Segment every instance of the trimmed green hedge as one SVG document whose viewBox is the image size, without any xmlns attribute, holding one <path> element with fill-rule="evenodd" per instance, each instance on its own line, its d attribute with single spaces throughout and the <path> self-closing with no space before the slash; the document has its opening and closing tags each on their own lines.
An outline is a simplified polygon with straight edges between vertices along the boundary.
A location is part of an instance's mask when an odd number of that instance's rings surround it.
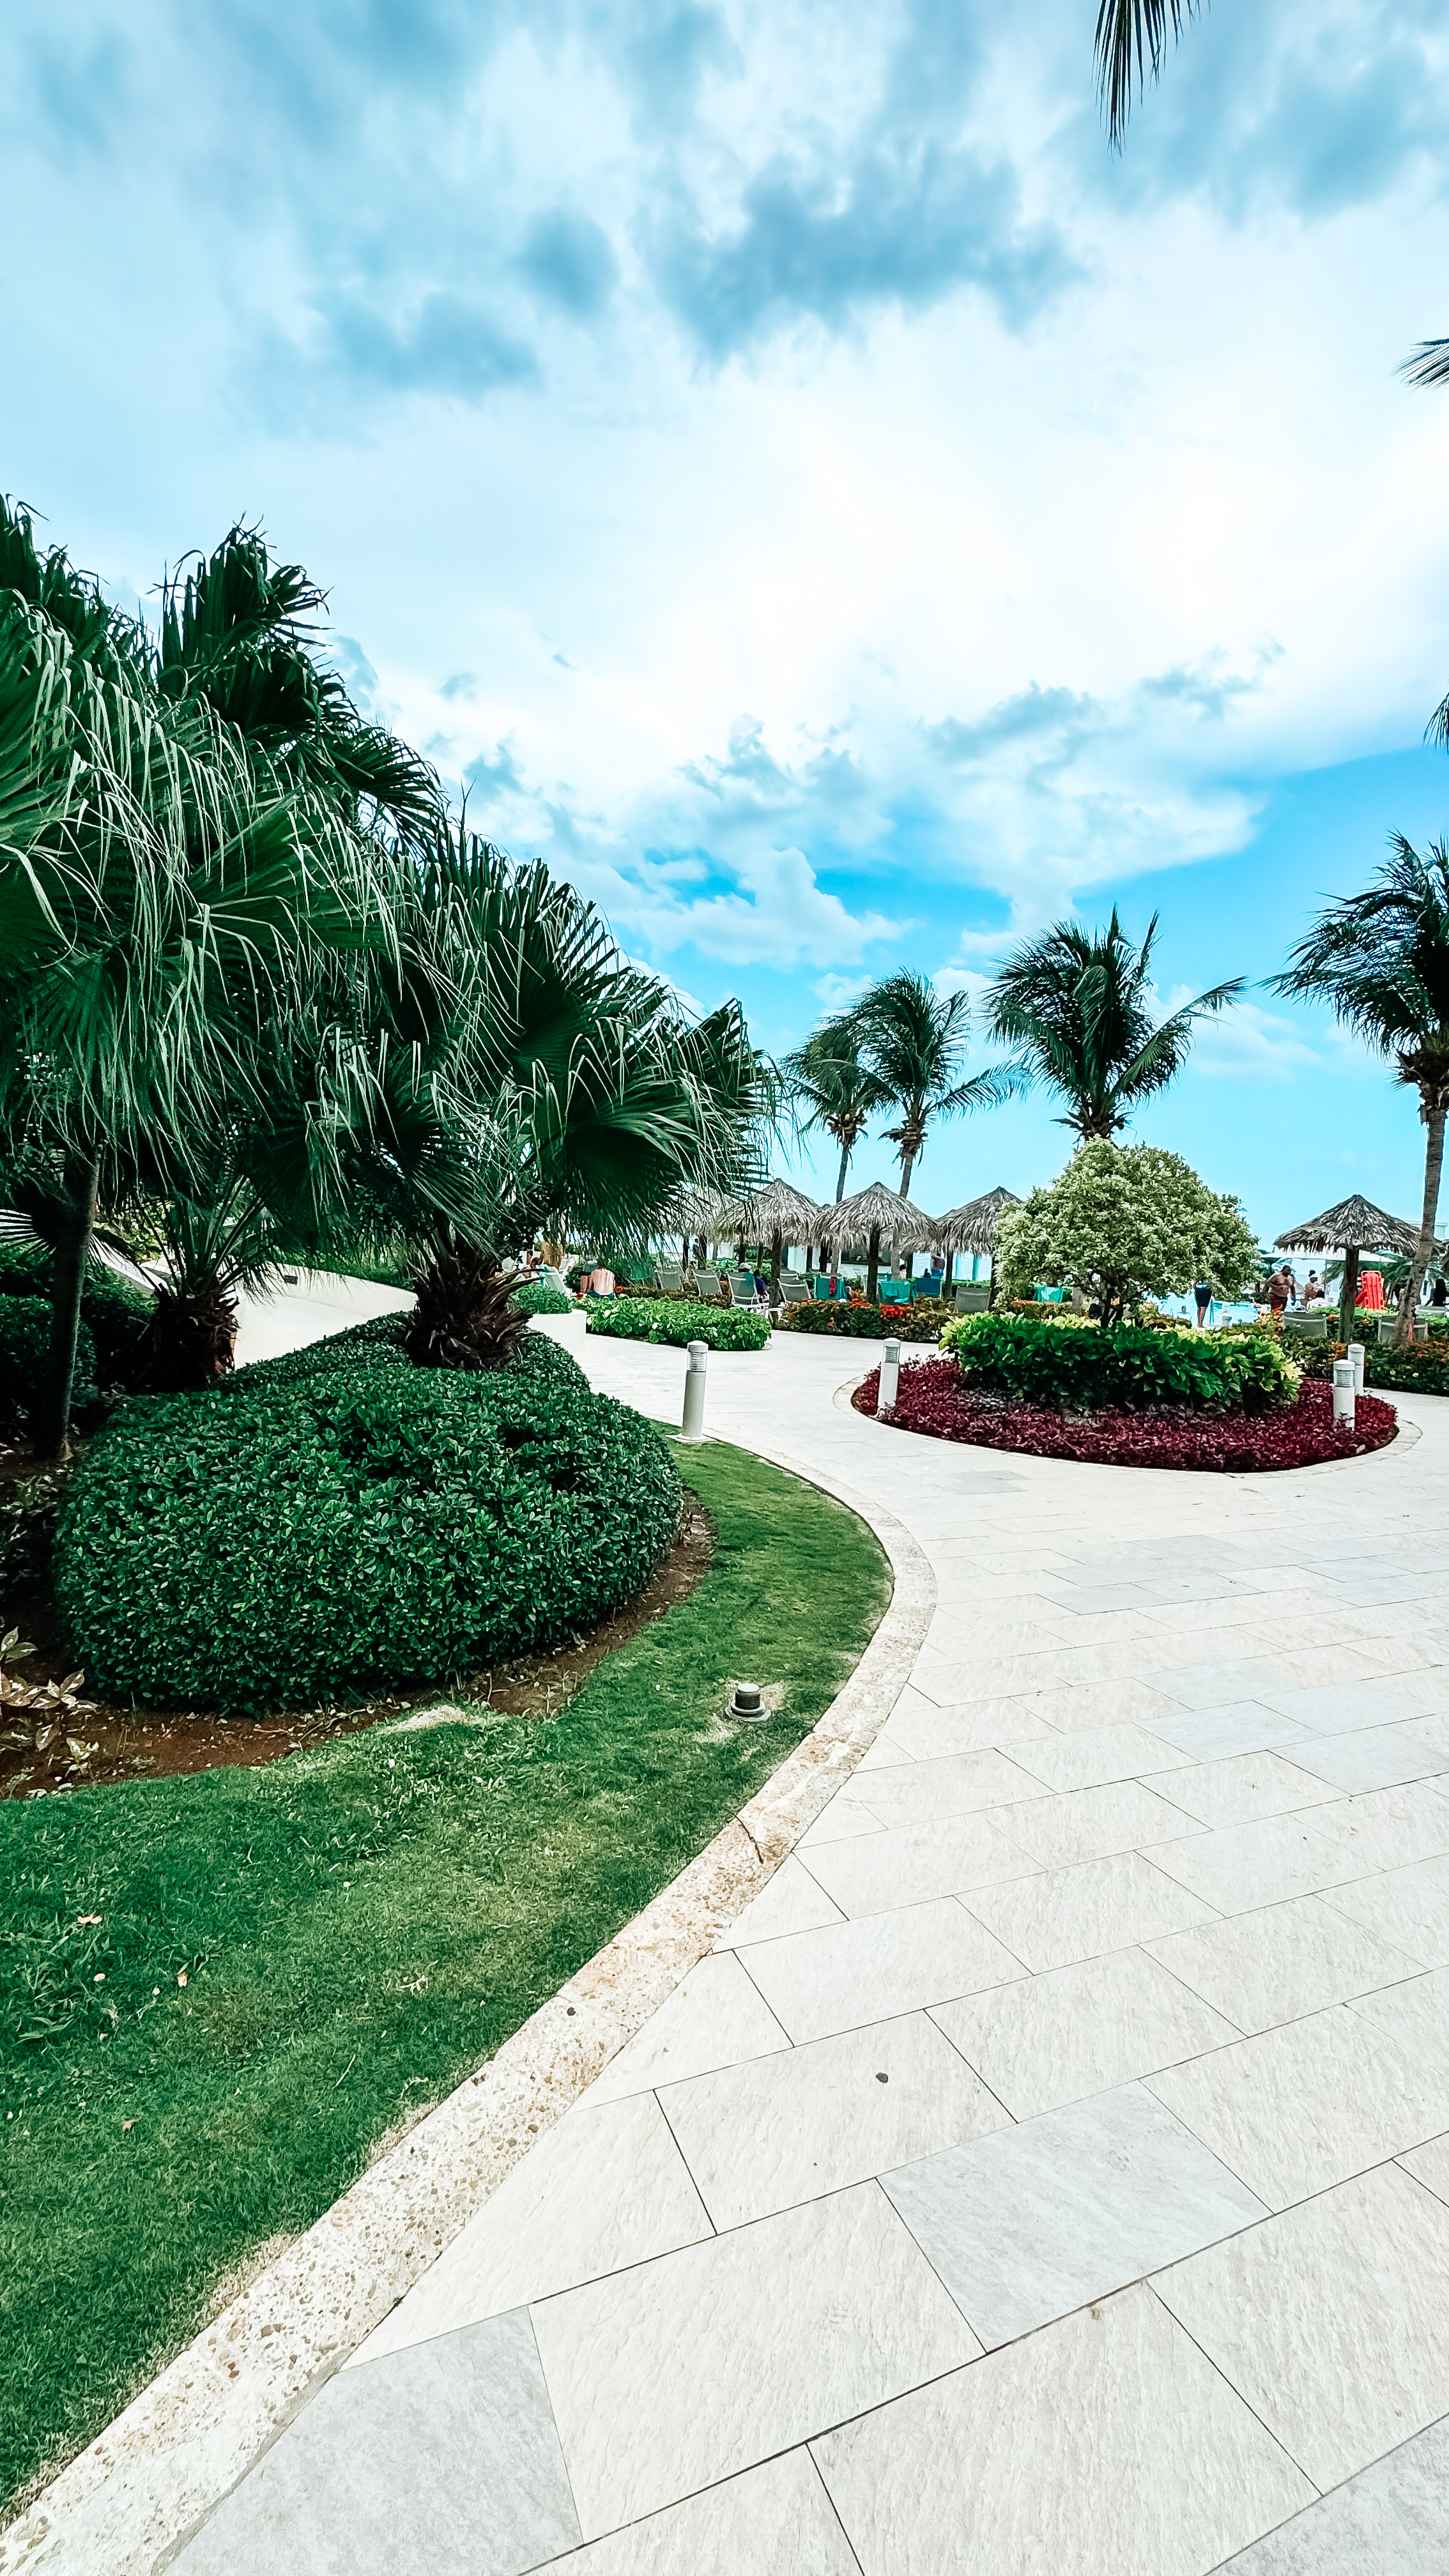
<svg viewBox="0 0 1449 2576">
<path fill-rule="evenodd" d="M 682 1300 L 620 1297 L 589 1302 L 586 1327 L 590 1333 L 682 1347 L 697 1339 L 713 1349 L 728 1351 L 755 1351 L 768 1344 L 771 1328 L 769 1318 L 762 1313 Z"/>
<path fill-rule="evenodd" d="M 545 1336 L 529 1335 L 507 1367 L 474 1373 L 412 1368 L 396 1345 L 397 1319 L 386 1318 L 303 1353 L 239 1372 L 223 1389 L 134 1402 L 115 1417 L 77 1473 L 62 1510 L 54 1547 L 55 1590 L 78 1656 L 100 1695 L 156 1706 L 195 1705 L 254 1713 L 363 1699 L 424 1679 L 443 1681 L 591 1626 L 642 1587 L 676 1533 L 682 1492 L 674 1464 L 650 1425 L 626 1407 L 592 1392 L 577 1365 Z"/>
<path fill-rule="evenodd" d="M 521 1311 L 530 1315 L 556 1315 L 573 1311 L 577 1301 L 566 1292 L 553 1288 L 540 1280 L 527 1282 L 514 1292 L 511 1302 Z"/>
<path fill-rule="evenodd" d="M 52 1309 L 46 1298 L 8 1294 L 0 1296 L 0 1427 L 8 1432 L 20 1427 L 30 1415 L 47 1360 L 52 1328 Z M 95 1397 L 96 1352 L 92 1334 L 82 1320 L 78 1333 L 75 1372 L 75 1402 L 79 1408 Z"/>
<path fill-rule="evenodd" d="M 977 1387 L 997 1389 L 1034 1404 L 1079 1410 L 1107 1407 L 1134 1409 L 1163 1404 L 1260 1412 L 1292 1402 L 1298 1383 L 1277 1340 L 1267 1331 L 1251 1339 L 1126 1326 L 1107 1329 L 1083 1323 L 1065 1330 L 1060 1319 L 1049 1324 L 1024 1315 L 985 1314 L 960 1318 L 948 1327 L 942 1341 Z"/>
<path fill-rule="evenodd" d="M 103 1386 L 129 1383 L 142 1340 L 155 1309 L 152 1292 L 120 1275 L 93 1254 L 82 1295 L 82 1318 L 95 1356 L 88 1374 Z M 36 1241 L 22 1243 L 0 1240 L 0 1300 L 50 1300 L 53 1256 L 46 1244 Z"/>
<path fill-rule="evenodd" d="M 1366 1341 L 1364 1368 L 1365 1386 L 1410 1392 L 1449 1396 L 1449 1345 L 1437 1334 L 1426 1343 L 1418 1343 L 1402 1354 L 1391 1346 Z M 1309 1376 L 1329 1378 L 1335 1360 L 1344 1357 L 1344 1345 L 1328 1338 L 1297 1342 L 1290 1337 L 1288 1347 Z"/>
</svg>

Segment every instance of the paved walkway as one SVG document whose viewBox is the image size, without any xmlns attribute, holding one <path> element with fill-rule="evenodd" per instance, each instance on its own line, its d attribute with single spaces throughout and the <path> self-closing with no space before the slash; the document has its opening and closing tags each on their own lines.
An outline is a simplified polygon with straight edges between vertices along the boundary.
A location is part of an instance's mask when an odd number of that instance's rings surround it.
<svg viewBox="0 0 1449 2576">
<path fill-rule="evenodd" d="M 1429 2576 L 1449 2555 L 1449 1406 L 1407 1400 L 1400 1418 L 1423 1429 L 1375 1458 L 1297 1476 L 1221 1480 L 1001 1457 L 892 1434 L 833 1403 L 849 1355 L 781 1337 L 767 1353 L 711 1360 L 711 1427 L 880 1499 L 929 1553 L 940 1601 L 912 1680 L 867 1759 L 748 1912 L 261 2460 L 174 2564 L 186 2576 L 523 2576 L 1130 2576 Z M 678 1412 L 683 1354 L 591 1340 L 584 1355 L 595 1382 L 654 1411 Z"/>
</svg>

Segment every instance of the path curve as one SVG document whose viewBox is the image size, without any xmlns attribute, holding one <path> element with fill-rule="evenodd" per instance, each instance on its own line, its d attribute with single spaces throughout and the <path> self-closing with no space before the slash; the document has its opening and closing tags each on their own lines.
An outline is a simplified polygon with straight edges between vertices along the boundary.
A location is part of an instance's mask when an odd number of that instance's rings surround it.
<svg viewBox="0 0 1449 2576">
<path fill-rule="evenodd" d="M 597 2576 L 1105 2576 L 1387 2576 L 1449 2558 L 1449 1403 L 1396 1398 L 1420 1438 L 1313 1472 L 1217 1478 L 1033 1459 L 902 1437 L 833 1402 L 845 1367 L 877 1355 L 779 1335 L 764 1354 L 710 1357 L 709 1426 L 901 1521 L 932 1568 L 938 1597 L 908 1683 L 861 1762 L 757 1898 L 174 2560 L 187 2576 L 229 2569 Z M 657 1414 L 677 1413 L 684 1354 L 595 1339 L 582 1354 L 593 1382 Z"/>
</svg>

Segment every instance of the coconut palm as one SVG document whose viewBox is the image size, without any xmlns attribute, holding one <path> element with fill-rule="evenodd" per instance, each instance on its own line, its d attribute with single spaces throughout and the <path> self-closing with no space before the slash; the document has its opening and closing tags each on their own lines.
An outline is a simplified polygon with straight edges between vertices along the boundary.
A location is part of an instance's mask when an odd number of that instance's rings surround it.
<svg viewBox="0 0 1449 2576">
<path fill-rule="evenodd" d="M 817 1131 L 829 1134 L 841 1148 L 834 1203 L 843 1199 L 850 1158 L 867 1129 L 870 1119 L 889 1097 L 878 1078 L 861 1063 L 858 1036 L 851 1014 L 825 1020 L 798 1050 L 786 1057 L 782 1069 L 788 1097 L 794 1106 L 801 1134 Z"/>
<path fill-rule="evenodd" d="M 1020 947 L 1001 967 L 984 997 L 993 1036 L 1016 1051 L 1002 1077 L 1004 1089 L 1022 1093 L 1046 1082 L 1069 1102 L 1063 1122 L 1084 1139 L 1114 1135 L 1142 1101 L 1170 1084 L 1183 1067 L 1197 1020 L 1220 1010 L 1243 990 L 1245 978 L 1231 978 L 1160 1021 L 1150 1007 L 1151 958 L 1159 921 L 1154 914 L 1140 948 L 1135 950 L 1114 909 L 1106 931 L 1093 933 L 1066 921 Z"/>
<path fill-rule="evenodd" d="M 900 1197 L 908 1198 L 913 1170 L 923 1151 L 930 1123 L 997 1100 L 1002 1092 L 1000 1076 L 993 1069 L 969 1080 L 959 1078 L 969 1032 L 969 1002 L 963 992 L 943 997 L 929 978 L 902 970 L 878 982 L 854 1007 L 848 1018 L 862 1060 L 881 1100 L 901 1109 L 900 1124 L 885 1132 L 897 1147 L 901 1170 Z"/>
<path fill-rule="evenodd" d="M 1410 1343 L 1419 1294 L 1433 1248 L 1449 1100 L 1449 851 L 1439 842 L 1421 856 L 1401 833 L 1390 841 L 1390 855 L 1368 889 L 1327 908 L 1293 952 L 1289 969 L 1275 983 L 1283 993 L 1321 999 L 1376 1052 L 1395 1062 L 1397 1078 L 1417 1091 L 1426 1134 L 1425 1173 L 1421 1216 L 1408 1285 L 1400 1307 L 1395 1342 Z"/>
</svg>

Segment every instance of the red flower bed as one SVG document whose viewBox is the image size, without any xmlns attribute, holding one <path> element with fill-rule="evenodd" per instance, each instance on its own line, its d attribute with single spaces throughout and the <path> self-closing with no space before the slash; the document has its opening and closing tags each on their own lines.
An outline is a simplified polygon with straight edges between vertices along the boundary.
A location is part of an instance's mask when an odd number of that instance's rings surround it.
<svg viewBox="0 0 1449 2576">
<path fill-rule="evenodd" d="M 1293 1407 L 1258 1415 L 1212 1413 L 1165 1406 L 1141 1411 L 1103 1410 L 1090 1415 L 1069 1415 L 990 1392 L 969 1390 L 952 1356 L 901 1368 L 893 1426 L 931 1437 L 1041 1456 L 1147 1468 L 1242 1473 L 1304 1466 L 1380 1448 L 1397 1432 L 1396 1409 L 1375 1397 L 1359 1395 L 1353 1432 L 1333 1424 L 1331 1386 L 1306 1377 Z M 852 1399 L 858 1411 L 875 1413 L 879 1370 L 869 1374 Z"/>
</svg>

